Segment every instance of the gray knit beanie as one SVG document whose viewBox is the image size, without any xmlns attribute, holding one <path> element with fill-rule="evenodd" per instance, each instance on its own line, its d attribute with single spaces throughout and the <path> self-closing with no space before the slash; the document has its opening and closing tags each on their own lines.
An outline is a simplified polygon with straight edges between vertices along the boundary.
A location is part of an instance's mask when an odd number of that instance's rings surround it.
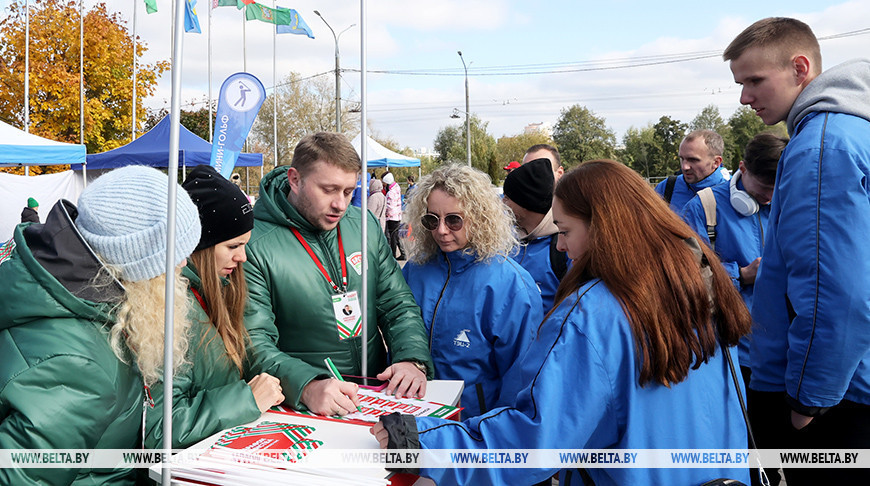
<svg viewBox="0 0 870 486">
<path fill-rule="evenodd" d="M 168 182 L 167 175 L 155 169 L 142 166 L 129 166 L 111 171 L 100 177 L 88 186 L 79 197 L 78 206 L 79 215 L 74 223 L 90 246 L 108 264 L 121 270 L 121 280 L 132 281 L 148 280 L 165 273 L 166 257 Z M 197 209 L 184 189 L 178 186 L 176 196 L 175 265 L 179 264 L 192 253 L 200 238 L 201 228 Z"/>
</svg>

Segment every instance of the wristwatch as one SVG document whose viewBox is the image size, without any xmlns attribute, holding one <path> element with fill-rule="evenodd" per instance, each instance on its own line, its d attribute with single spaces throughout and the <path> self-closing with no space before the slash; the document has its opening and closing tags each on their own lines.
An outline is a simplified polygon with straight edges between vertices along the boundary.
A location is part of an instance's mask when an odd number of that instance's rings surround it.
<svg viewBox="0 0 870 486">
<path fill-rule="evenodd" d="M 427 369 L 426 365 L 420 362 L 416 361 L 408 361 L 409 363 L 413 365 L 425 375 L 426 375 L 427 371 Z"/>
</svg>

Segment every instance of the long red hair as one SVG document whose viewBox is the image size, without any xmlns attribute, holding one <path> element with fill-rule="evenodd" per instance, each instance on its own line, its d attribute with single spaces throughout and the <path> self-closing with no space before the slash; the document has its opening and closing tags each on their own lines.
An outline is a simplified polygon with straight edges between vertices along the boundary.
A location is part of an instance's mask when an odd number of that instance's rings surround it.
<svg viewBox="0 0 870 486">
<path fill-rule="evenodd" d="M 576 290 L 588 278 L 599 278 L 619 301 L 630 323 L 640 364 L 639 384 L 654 382 L 667 386 L 685 379 L 690 368 L 695 369 L 715 354 L 719 340 L 732 347 L 751 329 L 751 317 L 740 295 L 714 252 L 705 245 L 699 245 L 703 255 L 702 264 L 686 240 L 697 237 L 692 229 L 676 215 L 646 181 L 623 164 L 609 160 L 594 160 L 583 163 L 563 176 L 556 187 L 554 194 L 567 214 L 587 221 L 589 225 L 589 248 L 574 264 L 556 291 L 556 306 Z M 713 279 L 702 276 L 708 262 Z"/>
</svg>

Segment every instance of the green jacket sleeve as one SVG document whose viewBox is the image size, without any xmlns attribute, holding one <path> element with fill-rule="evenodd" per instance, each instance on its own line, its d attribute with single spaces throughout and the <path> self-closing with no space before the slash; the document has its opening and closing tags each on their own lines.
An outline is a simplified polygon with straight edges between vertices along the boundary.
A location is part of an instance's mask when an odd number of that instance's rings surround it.
<svg viewBox="0 0 870 486">
<path fill-rule="evenodd" d="M 375 234 L 375 240 L 369 239 L 369 244 L 376 244 L 376 249 L 377 293 L 377 307 L 378 323 L 390 352 L 391 362 L 416 361 L 426 365 L 428 379 L 434 378 L 434 367 L 429 351 L 427 335 L 420 310 L 383 234 Z M 373 216 L 369 214 L 369 231 L 380 226 Z"/>
<path fill-rule="evenodd" d="M 301 398 L 303 388 L 314 379 L 329 377 L 319 369 L 311 366 L 302 360 L 291 356 L 279 349 L 277 345 L 279 333 L 275 325 L 275 316 L 271 303 L 270 282 L 266 281 L 264 274 L 260 269 L 256 257 L 249 252 L 245 268 L 245 275 L 248 288 L 249 298 L 245 314 L 245 325 L 251 338 L 248 355 L 248 377 L 261 373 L 267 373 L 281 380 L 282 391 L 285 397 L 285 403 L 298 410 L 304 409 Z"/>
<path fill-rule="evenodd" d="M 189 369 L 173 377 L 173 416 L 172 429 L 173 433 L 172 448 L 188 447 L 221 430 L 258 419 L 260 413 L 250 387 L 242 380 L 207 389 L 197 389 L 192 381 Z M 161 380 L 150 387 L 155 406 L 146 411 L 146 426 L 145 447 L 151 449 L 161 448 L 163 439 L 163 420 L 164 384 Z"/>
<path fill-rule="evenodd" d="M 56 356 L 33 366 L 11 380 L 0 392 L 0 416 L 4 417 L 0 423 L 0 449 L 93 449 L 114 417 L 106 411 L 118 400 L 115 383 L 97 363 L 86 358 L 75 356 Z M 32 484 L 69 485 L 83 469 L 66 468 L 0 468 L 0 484 Z"/>
</svg>

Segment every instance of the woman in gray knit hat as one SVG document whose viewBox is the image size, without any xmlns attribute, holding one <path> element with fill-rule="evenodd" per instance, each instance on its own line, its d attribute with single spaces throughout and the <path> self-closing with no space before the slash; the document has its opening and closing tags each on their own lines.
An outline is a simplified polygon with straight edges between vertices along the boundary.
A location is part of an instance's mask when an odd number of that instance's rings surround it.
<svg viewBox="0 0 870 486">
<path fill-rule="evenodd" d="M 162 371 L 163 347 L 164 295 L 167 236 L 167 176 L 156 169 L 128 166 L 105 174 L 85 189 L 77 206 L 63 199 L 52 208 L 43 225 L 18 225 L 11 240 L 0 246 L 0 281 L 4 282 L 4 305 L 0 307 L 0 449 L 135 449 L 140 443 L 144 384 L 153 383 Z M 133 484 L 133 469 L 35 468 L 0 468 L 0 484 Z M 177 188 L 177 229 L 175 233 L 175 264 L 181 264 L 199 242 L 200 226 L 196 208 L 184 190 Z M 179 279 L 176 286 L 175 357 L 185 356 L 187 317 L 186 280 Z"/>
</svg>

